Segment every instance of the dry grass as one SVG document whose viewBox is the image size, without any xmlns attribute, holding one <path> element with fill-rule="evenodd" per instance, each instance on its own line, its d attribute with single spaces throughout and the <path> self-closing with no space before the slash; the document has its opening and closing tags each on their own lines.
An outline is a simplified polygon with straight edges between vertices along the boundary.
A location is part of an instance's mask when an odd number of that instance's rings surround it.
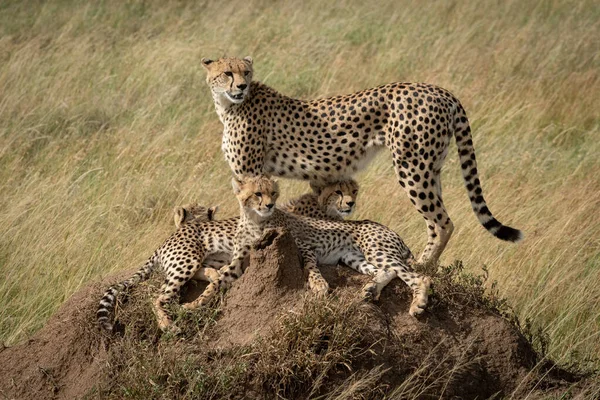
<svg viewBox="0 0 600 400">
<path fill-rule="evenodd" d="M 497 313 L 506 309 L 504 302 L 495 295 L 484 291 L 485 278 L 462 272 L 461 263 L 443 269 L 436 277 L 436 284 L 429 307 L 432 319 L 441 319 L 426 325 L 398 325 L 391 314 L 361 300 L 356 287 L 335 289 L 325 300 L 306 295 L 292 309 L 284 310 L 265 332 L 244 345 L 221 346 L 218 338 L 229 334 L 236 335 L 235 328 L 228 329 L 216 318 L 222 310 L 226 313 L 231 304 L 216 301 L 208 307 L 186 312 L 174 305 L 171 311 L 181 331 L 179 336 L 160 333 L 151 309 L 151 302 L 160 287 L 161 276 L 155 276 L 134 289 L 118 313 L 119 335 L 105 336 L 97 332 L 91 313 L 85 326 L 91 340 L 98 343 L 102 337 L 107 351 L 104 367 L 86 398 L 113 399 L 160 399 L 164 398 L 201 399 L 237 398 L 252 399 L 406 399 L 487 398 L 495 392 L 517 399 L 536 396 L 566 398 L 569 392 L 592 395 L 597 393 L 598 377 L 583 377 L 558 368 L 532 352 L 525 342 L 519 353 L 505 354 L 515 352 L 513 339 L 520 337 Z M 467 325 L 476 330 L 477 322 L 494 320 L 490 328 L 510 327 L 502 341 L 470 335 L 470 330 L 458 327 L 465 314 L 471 318 Z M 490 362 L 493 353 L 507 364 Z M 531 356 L 531 364 L 517 358 Z M 493 370 L 498 376 L 487 377 Z M 521 374 L 524 367 L 528 374 Z"/>
<path fill-rule="evenodd" d="M 419 1 L 367 3 L 349 0 L 330 4 L 315 1 L 287 3 L 260 0 L 194 3 L 166 2 L 3 2 L 0 6 L 0 186 L 0 340 L 12 344 L 39 328 L 58 306 L 85 282 L 142 262 L 171 229 L 170 211 L 174 205 L 197 200 L 207 204 L 222 203 L 222 216 L 238 212 L 227 181 L 229 172 L 220 152 L 220 128 L 199 62 L 201 56 L 253 55 L 258 78 L 287 94 L 307 98 L 347 92 L 393 81 L 427 81 L 451 89 L 468 108 L 484 190 L 490 208 L 501 221 L 524 230 L 527 236 L 520 246 L 505 244 L 486 234 L 471 213 L 454 151 L 449 155 L 444 172 L 444 198 L 457 229 L 441 261 L 460 259 L 471 269 L 484 265 L 522 319 L 529 318 L 550 337 L 549 354 L 561 362 L 583 361 L 600 353 L 600 212 L 600 140 L 600 75 L 600 10 L 594 2 L 526 1 L 511 0 L 497 3 L 445 2 L 425 6 Z M 389 157 L 384 153 L 358 177 L 363 189 L 357 217 L 375 219 L 394 228 L 418 254 L 425 243 L 425 226 L 395 182 Z M 284 183 L 286 197 L 307 189 L 304 183 Z"/>
<path fill-rule="evenodd" d="M 130 299 L 120 311 L 119 322 L 124 328 L 119 336 L 105 337 L 108 351 L 107 361 L 98 384 L 88 398 L 131 398 L 135 399 L 164 398 L 201 398 L 206 399 L 229 398 L 314 398 L 316 394 L 333 398 L 349 398 L 350 394 L 367 398 L 380 398 L 383 392 L 377 388 L 381 377 L 385 370 L 379 367 L 364 371 L 351 372 L 358 359 L 373 355 L 371 348 L 386 339 L 383 333 L 374 331 L 369 315 L 375 310 L 356 298 L 355 293 L 337 293 L 328 299 L 308 299 L 296 312 L 283 314 L 271 332 L 247 345 L 215 350 L 212 341 L 215 333 L 211 329 L 221 306 L 220 302 L 203 309 L 190 312 L 173 307 L 176 323 L 182 329 L 179 337 L 169 334 L 161 335 L 150 307 L 150 299 L 156 294 L 161 278 L 153 277 L 150 281 L 134 289 Z M 337 377 L 340 382 L 333 385 L 331 381 Z"/>
</svg>

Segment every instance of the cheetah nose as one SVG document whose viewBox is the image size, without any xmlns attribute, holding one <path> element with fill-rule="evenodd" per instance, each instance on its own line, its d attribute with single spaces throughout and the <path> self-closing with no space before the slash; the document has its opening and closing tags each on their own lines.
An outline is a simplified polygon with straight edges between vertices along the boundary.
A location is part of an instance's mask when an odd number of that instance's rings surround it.
<svg viewBox="0 0 600 400">
<path fill-rule="evenodd" d="M 350 207 L 352 207 L 355 203 L 354 201 L 350 201 L 346 203 L 348 204 L 347 205 Z"/>
<path fill-rule="evenodd" d="M 270 203 L 265 206 L 269 209 L 272 209 L 273 208 L 275 204 L 274 203 Z"/>
<path fill-rule="evenodd" d="M 244 90 L 247 86 L 247 84 L 240 84 L 236 86 L 238 87 L 237 88 L 241 90 Z"/>
</svg>

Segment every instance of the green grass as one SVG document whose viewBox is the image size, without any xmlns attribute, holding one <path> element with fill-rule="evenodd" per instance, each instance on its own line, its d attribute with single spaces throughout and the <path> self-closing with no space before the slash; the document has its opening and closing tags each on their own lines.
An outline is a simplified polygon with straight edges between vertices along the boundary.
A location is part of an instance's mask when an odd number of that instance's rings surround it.
<svg viewBox="0 0 600 400">
<path fill-rule="evenodd" d="M 220 128 L 199 60 L 202 56 L 251 55 L 255 61 L 256 77 L 288 95 L 309 98 L 344 93 L 394 81 L 425 81 L 445 87 L 457 95 L 469 113 L 485 196 L 491 209 L 501 221 L 523 230 L 527 237 L 521 245 L 504 244 L 484 232 L 472 214 L 460 174 L 454 144 L 447 159 L 443 179 L 445 203 L 457 229 L 441 261 L 446 265 L 458 259 L 475 271 L 485 264 L 501 293 L 524 320 L 529 319 L 550 337 L 549 354 L 562 363 L 587 359 L 600 353 L 600 195 L 600 102 L 600 10 L 594 2 L 529 1 L 424 3 L 385 1 L 373 6 L 350 0 L 328 4 L 315 1 L 299 2 L 248 1 L 224 2 L 33 2 L 4 1 L 0 7 L 0 232 L 0 340 L 12 344 L 35 332 L 65 299 L 85 283 L 143 261 L 171 230 L 171 207 L 195 200 L 222 206 L 221 216 L 238 212 L 228 181 L 229 171 L 220 151 Z M 362 187 L 357 217 L 378 220 L 399 232 L 416 254 L 425 246 L 425 225 L 395 181 L 389 155 L 383 153 L 358 178 Z M 305 183 L 283 182 L 284 198 L 308 189 Z"/>
</svg>

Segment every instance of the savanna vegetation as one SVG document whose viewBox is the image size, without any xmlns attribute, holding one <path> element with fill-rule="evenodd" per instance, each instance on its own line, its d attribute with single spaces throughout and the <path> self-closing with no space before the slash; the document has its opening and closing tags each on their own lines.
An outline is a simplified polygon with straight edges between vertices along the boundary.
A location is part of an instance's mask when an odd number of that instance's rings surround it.
<svg viewBox="0 0 600 400">
<path fill-rule="evenodd" d="M 229 184 L 229 170 L 220 152 L 220 127 L 200 63 L 200 57 L 253 56 L 256 78 L 293 97 L 310 98 L 345 93 L 393 81 L 425 81 L 445 87 L 457 95 L 469 113 L 484 192 L 490 208 L 501 222 L 523 230 L 527 237 L 519 246 L 501 242 L 485 232 L 472 214 L 462 180 L 454 143 L 443 171 L 444 199 L 456 230 L 440 262 L 446 266 L 460 259 L 467 270 L 480 271 L 483 265 L 521 321 L 527 321 L 548 340 L 548 355 L 559 363 L 600 368 L 600 157 L 600 9 L 594 1 L 551 1 L 443 2 L 401 1 L 280 2 L 261 0 L 225 2 L 99 1 L 4 1 L 0 3 L 0 320 L 0 341 L 12 345 L 39 329 L 65 299 L 83 285 L 118 270 L 141 264 L 172 229 L 172 206 L 195 201 L 208 205 L 221 204 L 221 217 L 239 212 Z M 396 183 L 389 155 L 384 152 L 357 178 L 361 185 L 356 218 L 369 218 L 390 226 L 419 254 L 427 239 L 423 221 Z M 284 199 L 308 190 L 307 183 L 282 181 Z"/>
</svg>

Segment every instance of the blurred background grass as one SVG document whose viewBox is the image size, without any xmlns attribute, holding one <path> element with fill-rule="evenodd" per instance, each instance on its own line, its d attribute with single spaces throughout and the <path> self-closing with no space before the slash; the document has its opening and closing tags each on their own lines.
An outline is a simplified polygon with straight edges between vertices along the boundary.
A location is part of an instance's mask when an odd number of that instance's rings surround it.
<svg viewBox="0 0 600 400">
<path fill-rule="evenodd" d="M 96 1 L 4 1 L 0 3 L 0 311 L 0 340 L 12 345 L 38 329 L 66 298 L 82 285 L 117 270 L 140 265 L 172 229 L 172 206 L 192 201 L 221 205 L 221 217 L 238 213 L 229 183 L 229 171 L 220 151 L 221 130 L 199 59 L 224 55 L 253 56 L 257 78 L 288 95 L 306 99 L 350 92 L 393 81 L 425 81 L 450 89 L 464 104 L 470 117 L 483 188 L 490 209 L 504 223 L 525 231 L 526 239 L 520 246 L 503 243 L 485 232 L 472 213 L 463 184 L 454 142 L 443 172 L 444 201 L 457 228 L 441 260 L 445 264 L 459 258 L 474 272 L 484 265 L 522 319 L 529 318 L 550 337 L 550 355 L 562 363 L 577 361 L 600 366 L 595 358 L 600 352 L 600 83 L 600 8 L 592 1 L 499 1 L 461 2 L 383 1 L 371 4 L 350 0 L 333 3 L 233 0 L 228 2 Z M 425 224 L 396 183 L 389 155 L 384 152 L 358 177 L 362 187 L 357 216 L 383 222 L 398 232 L 417 255 L 426 242 Z M 284 200 L 308 189 L 306 182 L 283 182 Z"/>
</svg>

